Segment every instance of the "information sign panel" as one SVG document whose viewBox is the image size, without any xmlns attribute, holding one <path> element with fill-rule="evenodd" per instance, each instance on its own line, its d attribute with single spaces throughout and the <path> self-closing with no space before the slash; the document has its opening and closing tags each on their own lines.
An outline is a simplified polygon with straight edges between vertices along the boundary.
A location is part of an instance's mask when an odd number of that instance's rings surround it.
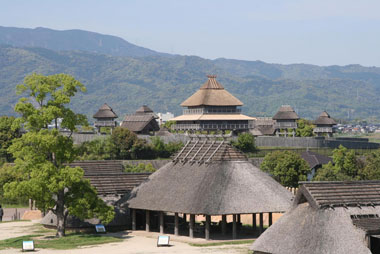
<svg viewBox="0 0 380 254">
<path fill-rule="evenodd" d="M 98 225 L 95 225 L 96 232 L 99 233 L 106 233 L 106 229 L 105 229 L 104 225 L 100 224 L 96 224 Z"/>
<path fill-rule="evenodd" d="M 169 242 L 170 238 L 169 236 L 158 236 L 157 245 L 158 247 L 163 246 L 169 246 Z"/>
<path fill-rule="evenodd" d="M 22 250 L 23 251 L 34 251 L 34 241 L 23 241 Z"/>
</svg>

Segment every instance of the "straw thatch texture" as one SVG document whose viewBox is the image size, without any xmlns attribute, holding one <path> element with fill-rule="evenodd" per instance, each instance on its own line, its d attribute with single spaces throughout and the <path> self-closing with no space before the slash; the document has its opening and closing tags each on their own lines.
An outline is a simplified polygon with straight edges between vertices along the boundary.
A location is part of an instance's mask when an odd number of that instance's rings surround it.
<svg viewBox="0 0 380 254">
<path fill-rule="evenodd" d="M 223 86 L 215 80 L 216 76 L 208 76 L 208 81 L 195 93 L 187 99 L 181 104 L 182 107 L 201 106 L 242 106 L 243 104 L 241 101 L 225 90 Z"/>
<path fill-rule="evenodd" d="M 150 131 L 157 131 L 159 130 L 159 126 L 153 115 L 149 114 L 143 114 L 141 115 L 127 115 L 123 121 L 121 125 L 121 127 L 127 128 L 131 131 L 139 133 L 139 132 Z"/>
<path fill-rule="evenodd" d="M 299 118 L 299 117 L 291 106 L 287 105 L 283 105 L 285 106 L 281 106 L 277 113 L 273 116 L 273 120 L 298 120 Z"/>
<path fill-rule="evenodd" d="M 331 158 L 327 156 L 316 153 L 310 151 L 306 151 L 301 153 L 301 157 L 306 161 L 311 169 L 315 168 L 316 167 L 321 166 L 330 162 L 332 162 L 332 158 Z"/>
<path fill-rule="evenodd" d="M 99 108 L 98 112 L 93 115 L 93 118 L 109 118 L 113 119 L 119 117 L 114 112 L 112 108 L 105 103 Z"/>
<path fill-rule="evenodd" d="M 144 105 L 142 106 L 138 109 L 137 109 L 135 113 L 138 114 L 153 114 L 153 110 L 148 107 L 149 106 Z"/>
<path fill-rule="evenodd" d="M 352 224 L 351 215 L 360 214 L 376 214 L 380 213 L 380 207 L 351 208 L 347 209 L 342 207 L 333 209 L 314 209 L 307 203 L 303 203 L 298 206 L 284 215 L 273 225 L 264 232 L 254 243 L 251 248 L 256 253 L 291 254 L 319 254 L 324 253 L 345 254 L 349 253 L 362 254 L 369 254 L 372 252 L 366 247 L 365 238 L 365 232 Z"/>
<path fill-rule="evenodd" d="M 196 163 L 169 163 L 154 173 L 143 183 L 132 191 L 131 196 L 128 202 L 130 208 L 194 214 L 204 214 L 213 215 L 254 213 L 269 212 L 282 212 L 287 211 L 290 207 L 293 195 L 268 175 L 257 168 L 247 161 L 216 161 L 209 164 L 204 163 L 200 164 Z"/>
<path fill-rule="evenodd" d="M 314 121 L 314 124 L 319 125 L 335 125 L 337 124 L 335 120 L 329 117 L 331 116 L 325 111 L 323 112 L 322 112 L 318 118 Z"/>
</svg>

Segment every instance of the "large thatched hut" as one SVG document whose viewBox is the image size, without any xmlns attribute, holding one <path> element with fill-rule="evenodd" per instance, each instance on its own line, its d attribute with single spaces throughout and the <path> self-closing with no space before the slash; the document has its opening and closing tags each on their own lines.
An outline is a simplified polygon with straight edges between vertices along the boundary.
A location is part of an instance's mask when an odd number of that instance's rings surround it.
<svg viewBox="0 0 380 254">
<path fill-rule="evenodd" d="M 316 126 L 313 130 L 313 131 L 317 136 L 321 136 L 326 135 L 329 137 L 332 137 L 334 132 L 333 126 L 337 124 L 335 120 L 331 118 L 329 114 L 325 111 L 323 111 L 320 115 L 314 122 L 314 123 Z"/>
<path fill-rule="evenodd" d="M 299 118 L 299 117 L 292 107 L 289 105 L 284 105 L 279 108 L 278 112 L 274 115 L 272 119 L 276 121 L 275 125 L 276 135 L 278 136 L 283 135 L 288 136 L 288 129 L 292 129 L 292 133 L 291 133 L 294 138 L 295 134 L 295 130 L 297 129 L 297 122 L 296 122 Z"/>
<path fill-rule="evenodd" d="M 117 122 L 114 120 L 119 117 L 118 116 L 108 104 L 104 103 L 99 109 L 93 116 L 94 119 L 96 119 L 94 126 L 97 130 L 99 134 L 102 127 L 106 127 L 111 128 L 111 131 L 115 126 L 116 128 Z"/>
<path fill-rule="evenodd" d="M 380 181 L 357 181 L 355 182 L 302 182 L 294 201 L 294 207 L 284 215 L 258 238 L 251 247 L 255 254 L 269 254 L 295 254 L 300 253 L 317 254 L 324 253 L 345 254 L 350 253 L 361 254 L 380 253 L 380 220 L 379 216 L 380 212 Z"/>
<path fill-rule="evenodd" d="M 152 135 L 153 133 L 160 130 L 158 123 L 156 119 L 158 118 L 154 113 L 152 109 L 145 105 L 144 105 L 139 108 L 139 110 L 138 108 L 134 114 L 126 115 L 120 127 L 124 127 L 137 134 Z"/>
<path fill-rule="evenodd" d="M 133 210 L 146 211 L 146 230 L 149 230 L 149 213 L 153 211 L 160 212 L 160 232 L 164 231 L 164 213 L 175 213 L 174 233 L 178 235 L 178 214 L 190 214 L 189 236 L 194 237 L 194 225 L 195 215 L 205 215 L 205 238 L 209 240 L 211 216 L 222 215 L 221 228 L 224 235 L 226 231 L 226 215 L 233 215 L 232 236 L 236 239 L 236 222 L 240 214 L 260 214 L 260 223 L 262 227 L 263 213 L 283 212 L 288 210 L 291 204 L 292 194 L 269 176 L 251 164 L 244 155 L 233 147 L 226 141 L 220 141 L 205 139 L 193 139 L 187 143 L 181 151 L 174 157 L 173 161 L 167 164 L 154 173 L 144 182 L 132 191 L 128 204 Z"/>
</svg>

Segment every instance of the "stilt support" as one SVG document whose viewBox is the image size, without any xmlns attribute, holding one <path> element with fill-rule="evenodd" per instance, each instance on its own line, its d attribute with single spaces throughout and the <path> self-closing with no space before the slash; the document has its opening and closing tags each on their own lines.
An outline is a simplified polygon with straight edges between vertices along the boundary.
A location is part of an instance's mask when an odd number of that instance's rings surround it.
<svg viewBox="0 0 380 254">
<path fill-rule="evenodd" d="M 237 239 L 237 222 L 236 224 L 237 220 L 237 216 L 235 213 L 233 216 L 233 228 L 232 237 L 233 239 Z"/>
<path fill-rule="evenodd" d="M 174 220 L 175 224 L 174 229 L 174 233 L 177 237 L 179 234 L 179 220 L 178 213 L 175 213 L 175 217 Z"/>
<path fill-rule="evenodd" d="M 150 232 L 150 211 L 148 210 L 147 209 L 145 213 L 146 217 L 146 232 Z"/>
<path fill-rule="evenodd" d="M 208 240 L 210 239 L 210 229 L 211 217 L 210 215 L 206 215 L 206 219 L 205 232 L 205 239 Z"/>
<path fill-rule="evenodd" d="M 194 238 L 194 228 L 195 220 L 195 216 L 194 214 L 190 214 L 190 218 L 189 229 L 189 236 L 190 238 Z"/>
<path fill-rule="evenodd" d="M 134 209 L 132 209 L 132 230 L 136 230 L 136 210 Z"/>
<path fill-rule="evenodd" d="M 222 230 L 222 234 L 225 235 L 226 235 L 227 231 L 227 222 L 226 215 L 222 215 L 222 224 L 221 226 Z"/>
<path fill-rule="evenodd" d="M 159 217 L 160 223 L 160 233 L 163 234 L 164 232 L 164 212 L 160 212 L 159 214 L 160 218 Z"/>
</svg>

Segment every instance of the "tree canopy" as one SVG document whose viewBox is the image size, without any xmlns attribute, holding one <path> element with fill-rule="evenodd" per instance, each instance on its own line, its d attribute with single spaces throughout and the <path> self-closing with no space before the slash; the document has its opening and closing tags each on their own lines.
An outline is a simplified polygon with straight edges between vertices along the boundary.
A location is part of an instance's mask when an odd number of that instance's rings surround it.
<svg viewBox="0 0 380 254">
<path fill-rule="evenodd" d="M 248 133 L 242 133 L 238 135 L 237 141 L 236 141 L 232 143 L 235 147 L 244 152 L 254 152 L 256 148 L 255 146 L 254 137 L 252 134 Z"/>
<path fill-rule="evenodd" d="M 98 197 L 97 193 L 88 180 L 83 178 L 84 170 L 78 167 L 73 168 L 69 165 L 77 156 L 72 139 L 61 135 L 58 130 L 58 119 L 62 120 L 61 127 L 73 132 L 76 125 L 87 124 L 86 118 L 82 115 L 77 114 L 68 107 L 72 97 L 79 91 L 85 91 L 85 87 L 71 76 L 64 74 L 59 74 L 47 76 L 33 74 L 26 77 L 23 84 L 17 86 L 18 92 L 26 94 L 26 97 L 20 98 L 14 109 L 22 116 L 15 121 L 24 126 L 27 132 L 19 138 L 14 140 L 8 150 L 15 159 L 14 170 L 21 172 L 21 177 L 4 185 L 4 195 L 9 198 L 22 196 L 34 199 L 38 208 L 45 211 L 52 211 L 57 217 L 57 237 L 65 236 L 65 222 L 68 215 L 74 215 L 82 219 L 96 216 L 104 223 L 108 223 L 113 219 L 114 213 L 113 208 L 108 206 Z M 55 129 L 47 129 L 50 123 L 54 123 Z"/>
<path fill-rule="evenodd" d="M 298 181 L 307 181 L 307 176 L 311 171 L 310 167 L 305 160 L 301 158 L 299 154 L 289 151 L 274 151 L 276 152 L 269 153 L 265 156 L 263 162 L 260 166 L 262 170 L 267 172 L 273 176 L 276 180 L 284 186 L 289 187 L 298 187 Z"/>
<path fill-rule="evenodd" d="M 18 127 L 13 125 L 15 121 L 15 117 L 1 116 L 0 119 L 0 161 L 7 162 L 11 162 L 13 159 L 11 154 L 7 151 L 9 147 L 14 139 L 20 137 L 20 132 Z"/>
<path fill-rule="evenodd" d="M 296 136 L 299 137 L 310 137 L 314 136 L 313 129 L 315 127 L 312 123 L 311 121 L 304 119 L 300 118 L 302 119 L 297 120 L 297 126 L 298 126 L 296 130 Z"/>
</svg>

